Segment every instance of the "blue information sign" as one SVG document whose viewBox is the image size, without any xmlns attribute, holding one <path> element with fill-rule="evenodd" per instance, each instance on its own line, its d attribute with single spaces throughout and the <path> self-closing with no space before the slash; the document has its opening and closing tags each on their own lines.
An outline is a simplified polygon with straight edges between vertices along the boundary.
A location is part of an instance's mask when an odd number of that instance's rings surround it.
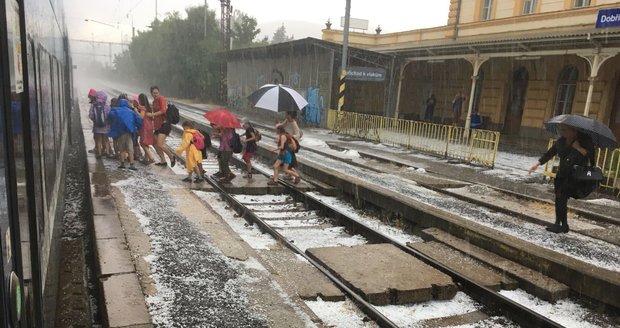
<svg viewBox="0 0 620 328">
<path fill-rule="evenodd" d="M 620 8 L 615 8 L 612 9 L 599 10 L 597 19 L 596 24 L 596 28 L 601 28 L 616 27 L 620 26 Z"/>
</svg>

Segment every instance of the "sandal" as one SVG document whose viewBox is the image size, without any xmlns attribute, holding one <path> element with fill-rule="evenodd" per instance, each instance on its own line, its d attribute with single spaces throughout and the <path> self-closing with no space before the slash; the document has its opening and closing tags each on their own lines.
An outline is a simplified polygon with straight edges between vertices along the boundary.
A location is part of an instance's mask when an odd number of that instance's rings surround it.
<svg viewBox="0 0 620 328">
<path fill-rule="evenodd" d="M 271 185 L 278 185 L 278 182 L 273 180 L 271 180 L 266 184 Z"/>
<path fill-rule="evenodd" d="M 299 176 L 297 178 L 296 176 L 293 182 L 294 185 L 295 183 L 295 185 L 299 183 L 301 179 Z"/>
</svg>

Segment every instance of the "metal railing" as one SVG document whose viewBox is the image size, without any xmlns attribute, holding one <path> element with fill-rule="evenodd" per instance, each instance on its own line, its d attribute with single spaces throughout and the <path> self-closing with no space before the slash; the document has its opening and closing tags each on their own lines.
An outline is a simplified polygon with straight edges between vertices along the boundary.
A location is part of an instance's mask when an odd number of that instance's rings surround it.
<svg viewBox="0 0 620 328">
<path fill-rule="evenodd" d="M 333 110 L 328 111 L 328 128 L 336 133 L 348 135 L 387 144 L 395 145 L 430 153 L 449 158 L 461 160 L 468 163 L 473 163 L 493 168 L 495 163 L 500 136 L 499 132 L 486 130 L 472 129 L 467 134 L 462 127 L 399 119 L 380 116 Z"/>
<path fill-rule="evenodd" d="M 604 179 L 600 185 L 601 188 L 605 188 L 613 190 L 615 189 L 620 189 L 620 148 L 615 149 L 605 148 L 597 148 L 595 157 L 596 161 L 596 166 L 600 167 L 603 173 Z M 551 178 L 555 178 L 556 174 L 556 169 L 559 164 L 559 158 L 555 156 L 545 164 L 544 170 L 543 174 Z M 552 147 L 556 140 L 554 139 L 549 139 L 548 149 Z M 620 190 L 619 190 L 617 196 L 620 196 Z"/>
</svg>

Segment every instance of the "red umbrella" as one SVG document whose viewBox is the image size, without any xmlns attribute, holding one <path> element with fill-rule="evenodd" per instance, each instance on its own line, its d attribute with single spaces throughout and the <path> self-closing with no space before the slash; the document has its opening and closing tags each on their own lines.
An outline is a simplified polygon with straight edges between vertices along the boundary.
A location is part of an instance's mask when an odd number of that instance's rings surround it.
<svg viewBox="0 0 620 328">
<path fill-rule="evenodd" d="M 228 128 L 241 128 L 241 125 L 239 121 L 236 116 L 229 111 L 225 109 L 221 109 L 219 110 L 211 110 L 204 114 L 204 117 L 212 123 L 219 127 Z"/>
</svg>

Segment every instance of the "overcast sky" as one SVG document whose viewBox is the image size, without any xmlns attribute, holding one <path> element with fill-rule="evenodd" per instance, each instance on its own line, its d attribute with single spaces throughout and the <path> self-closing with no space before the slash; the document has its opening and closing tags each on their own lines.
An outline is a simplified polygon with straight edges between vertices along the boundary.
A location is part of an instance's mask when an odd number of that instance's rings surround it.
<svg viewBox="0 0 620 328">
<path fill-rule="evenodd" d="M 70 38 L 112 42 L 129 42 L 131 35 L 131 27 L 132 21 L 137 30 L 145 30 L 155 16 L 155 0 L 64 0 Z M 287 28 L 288 35 L 294 34 L 295 39 L 311 36 L 320 38 L 321 30 L 328 18 L 333 22 L 332 28 L 340 29 L 340 18 L 345 12 L 345 0 L 317 0 L 309 1 L 287 0 L 230 0 L 234 10 L 239 10 L 256 18 L 262 30 L 261 35 L 272 37 L 274 29 L 282 23 L 289 21 L 302 21 L 315 24 L 316 28 L 309 28 L 291 31 L 291 28 Z M 374 29 L 379 25 L 385 33 L 445 25 L 447 23 L 449 0 L 384 0 L 380 1 L 362 0 L 351 0 L 351 17 L 369 20 L 369 33 L 374 33 Z M 167 12 L 178 11 L 184 15 L 187 7 L 203 5 L 205 0 L 157 0 L 157 11 L 159 19 L 165 18 Z M 220 15 L 220 0 L 207 0 L 208 8 L 215 9 L 218 20 Z M 113 27 L 93 22 L 84 22 L 85 18 L 113 25 Z"/>
</svg>

